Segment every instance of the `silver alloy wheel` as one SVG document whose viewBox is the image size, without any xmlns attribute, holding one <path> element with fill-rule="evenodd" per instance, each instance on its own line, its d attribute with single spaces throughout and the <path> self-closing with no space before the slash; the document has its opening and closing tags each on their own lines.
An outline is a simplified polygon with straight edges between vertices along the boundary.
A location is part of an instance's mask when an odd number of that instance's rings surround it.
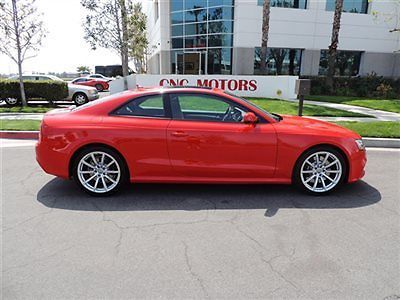
<svg viewBox="0 0 400 300">
<path fill-rule="evenodd" d="M 330 152 L 324 151 L 319 151 L 308 156 L 303 163 L 300 170 L 300 174 L 301 180 L 304 186 L 308 189 L 313 192 L 321 193 L 326 192 L 332 189 L 339 183 L 342 176 L 343 170 L 341 162 L 337 156 Z"/>
<path fill-rule="evenodd" d="M 6 98 L 5 100 L 8 105 L 13 105 L 17 104 L 18 100 L 15 98 Z"/>
<path fill-rule="evenodd" d="M 75 96 L 75 102 L 80 105 L 81 105 L 86 103 L 86 98 L 83 94 L 79 94 Z"/>
<path fill-rule="evenodd" d="M 118 184 L 120 180 L 121 176 L 121 170 L 119 165 L 116 159 L 109 154 L 105 152 L 99 151 L 95 151 L 87 154 L 79 161 L 77 168 L 77 172 L 78 178 L 81 184 L 88 190 L 95 193 L 105 193 L 110 191 L 114 189 Z"/>
</svg>

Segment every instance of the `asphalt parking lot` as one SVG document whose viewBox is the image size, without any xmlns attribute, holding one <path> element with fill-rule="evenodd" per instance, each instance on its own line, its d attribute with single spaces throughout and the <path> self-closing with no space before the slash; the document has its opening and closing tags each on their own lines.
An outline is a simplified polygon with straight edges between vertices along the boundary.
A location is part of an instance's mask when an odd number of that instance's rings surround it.
<svg viewBox="0 0 400 300">
<path fill-rule="evenodd" d="M 93 198 L 84 194 L 71 182 L 58 179 L 42 172 L 35 160 L 33 147 L 28 142 L 22 147 L 2 147 L 2 291 L 4 299 L 70 299 L 97 298 L 108 299 L 157 298 L 192 299 L 196 298 L 235 299 L 273 298 L 278 299 L 381 299 L 400 294 L 400 195 L 400 150 L 368 150 L 368 162 L 365 180 L 342 188 L 334 194 L 324 197 L 314 197 L 301 194 L 289 186 L 241 185 L 133 185 L 126 191 L 110 198 Z"/>
</svg>

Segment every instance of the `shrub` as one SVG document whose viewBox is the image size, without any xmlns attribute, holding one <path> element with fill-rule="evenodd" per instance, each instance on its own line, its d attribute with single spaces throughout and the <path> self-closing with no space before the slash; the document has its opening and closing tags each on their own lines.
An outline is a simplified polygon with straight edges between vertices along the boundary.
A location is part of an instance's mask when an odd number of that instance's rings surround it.
<svg viewBox="0 0 400 300">
<path fill-rule="evenodd" d="M 24 81 L 25 93 L 27 99 L 34 99 L 38 98 L 47 100 L 48 101 L 55 101 L 65 99 L 68 95 L 68 87 L 66 82 L 58 81 Z M 12 98 L 21 99 L 19 81 L 15 80 L 0 80 L 0 99 L 8 98 Z"/>
<path fill-rule="evenodd" d="M 332 93 L 326 83 L 326 77 L 322 76 L 305 76 L 301 77 L 311 79 L 311 95 L 328 95 L 343 96 L 366 97 L 377 98 L 396 99 L 400 99 L 400 79 L 384 78 L 373 74 L 365 77 L 335 77 L 333 81 L 333 89 Z"/>
</svg>

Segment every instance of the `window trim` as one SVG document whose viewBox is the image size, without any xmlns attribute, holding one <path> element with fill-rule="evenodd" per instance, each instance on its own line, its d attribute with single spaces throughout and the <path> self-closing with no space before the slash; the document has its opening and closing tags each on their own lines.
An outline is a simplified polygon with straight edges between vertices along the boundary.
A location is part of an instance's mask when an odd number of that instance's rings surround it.
<svg viewBox="0 0 400 300">
<path fill-rule="evenodd" d="M 172 119 L 171 106 L 170 108 L 169 99 L 166 95 L 165 93 L 151 93 L 153 94 L 148 94 L 129 99 L 122 104 L 115 108 L 110 112 L 109 112 L 108 116 L 119 117 L 125 117 L 145 119 L 153 119 L 170 120 Z M 141 99 L 146 98 L 152 97 L 154 96 L 160 96 L 162 97 L 163 105 L 164 113 L 165 111 L 165 116 L 161 117 L 155 116 L 145 116 L 125 115 L 120 115 L 116 113 L 116 112 L 124 106 L 134 101 L 137 101 Z"/>
<path fill-rule="evenodd" d="M 254 113 L 258 118 L 259 120 L 258 124 L 266 124 L 271 123 L 257 112 L 250 108 L 240 103 L 223 96 L 206 93 L 198 92 L 175 91 L 172 91 L 164 94 L 168 97 L 168 101 L 169 107 L 171 114 L 171 120 L 175 121 L 198 122 L 218 123 L 225 124 L 236 124 L 245 125 L 245 123 L 241 122 L 225 122 L 209 120 L 201 120 L 181 119 L 175 118 L 175 117 L 172 112 L 170 96 L 175 94 L 180 95 L 195 95 L 197 94 L 201 96 L 206 96 L 220 100 L 229 104 L 232 103 L 234 104 L 245 111 Z"/>
</svg>

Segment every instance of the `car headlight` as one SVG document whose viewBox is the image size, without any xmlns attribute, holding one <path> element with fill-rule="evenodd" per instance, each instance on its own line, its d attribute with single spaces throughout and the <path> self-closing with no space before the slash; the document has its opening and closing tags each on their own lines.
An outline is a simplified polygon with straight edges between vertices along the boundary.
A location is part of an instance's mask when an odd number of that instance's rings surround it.
<svg viewBox="0 0 400 300">
<path fill-rule="evenodd" d="M 355 142 L 359 150 L 365 150 L 365 145 L 362 139 L 356 139 Z"/>
<path fill-rule="evenodd" d="M 97 94 L 97 90 L 90 90 L 89 93 L 92 94 Z"/>
</svg>

